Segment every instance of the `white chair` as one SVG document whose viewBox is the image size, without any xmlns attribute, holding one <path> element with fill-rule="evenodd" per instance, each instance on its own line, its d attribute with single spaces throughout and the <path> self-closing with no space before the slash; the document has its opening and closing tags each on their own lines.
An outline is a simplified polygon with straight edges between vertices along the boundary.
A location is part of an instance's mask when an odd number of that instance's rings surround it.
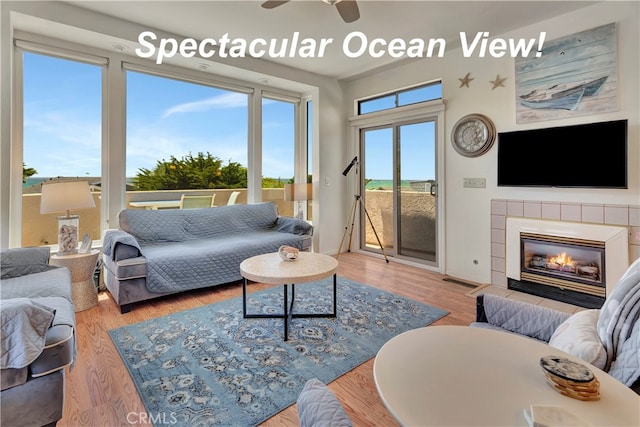
<svg viewBox="0 0 640 427">
<path fill-rule="evenodd" d="M 235 204 L 240 193 L 239 191 L 235 191 L 231 193 L 229 199 L 227 203 L 227 205 L 231 205 Z"/>
<path fill-rule="evenodd" d="M 181 196 L 180 209 L 205 208 L 214 206 L 215 194 L 209 195 L 183 195 Z"/>
</svg>

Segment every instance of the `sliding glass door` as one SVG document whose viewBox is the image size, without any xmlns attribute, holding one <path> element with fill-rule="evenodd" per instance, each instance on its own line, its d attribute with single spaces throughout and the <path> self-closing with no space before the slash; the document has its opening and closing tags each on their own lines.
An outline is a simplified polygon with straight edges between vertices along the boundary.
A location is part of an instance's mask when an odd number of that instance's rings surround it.
<svg viewBox="0 0 640 427">
<path fill-rule="evenodd" d="M 363 249 L 383 253 L 388 256 L 404 257 L 435 264 L 437 260 L 437 233 L 436 134 L 436 120 L 425 120 L 415 122 L 397 123 L 379 127 L 361 129 L 361 158 L 363 159 L 361 185 L 364 208 L 361 213 L 361 245 Z"/>
</svg>

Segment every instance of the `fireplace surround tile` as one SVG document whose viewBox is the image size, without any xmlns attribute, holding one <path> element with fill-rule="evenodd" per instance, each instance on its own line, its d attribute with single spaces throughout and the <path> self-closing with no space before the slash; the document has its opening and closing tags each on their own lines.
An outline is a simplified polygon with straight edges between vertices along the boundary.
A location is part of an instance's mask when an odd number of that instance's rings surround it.
<svg viewBox="0 0 640 427">
<path fill-rule="evenodd" d="M 505 221 L 506 217 L 505 215 L 492 215 L 491 218 L 491 228 L 493 229 L 500 230 L 504 230 L 506 225 Z"/>
<path fill-rule="evenodd" d="M 541 202 L 541 216 L 543 219 L 556 220 L 560 220 L 560 203 L 554 202 Z"/>
<path fill-rule="evenodd" d="M 582 205 L 582 221 L 591 223 L 604 224 L 604 205 Z"/>
<path fill-rule="evenodd" d="M 497 200 L 497 199 L 491 201 L 491 213 L 495 215 L 500 215 L 505 216 L 507 213 L 507 204 L 506 200 Z"/>
<path fill-rule="evenodd" d="M 537 218 L 541 218 L 542 214 L 541 213 L 541 202 L 537 202 L 525 201 L 524 204 L 524 208 L 523 215 L 524 217 Z"/>
<path fill-rule="evenodd" d="M 629 206 L 609 205 L 605 207 L 604 213 L 605 215 L 605 223 L 614 225 L 618 225 L 629 226 Z"/>
<path fill-rule="evenodd" d="M 502 272 L 492 271 L 491 276 L 492 277 L 491 282 L 494 287 L 498 287 L 506 291 L 508 290 L 508 281 L 506 276 L 504 272 Z"/>
<path fill-rule="evenodd" d="M 505 245 L 502 243 L 491 243 L 491 253 L 492 257 L 504 258 L 505 254 Z"/>
<path fill-rule="evenodd" d="M 505 266 L 505 258 L 492 257 L 492 270 L 495 271 L 500 272 L 504 272 L 506 271 Z"/>
<path fill-rule="evenodd" d="M 495 244 L 500 244 L 504 245 L 505 241 L 505 233 L 504 220 L 503 218 L 502 223 L 503 224 L 502 228 L 492 228 L 491 231 L 491 242 Z M 504 258 L 504 252 L 503 250 L 502 255 Z"/>
<path fill-rule="evenodd" d="M 519 200 L 518 201 L 514 200 L 511 200 L 507 201 L 507 215 L 513 217 L 522 217 L 524 214 L 524 202 Z"/>
<path fill-rule="evenodd" d="M 580 222 L 582 221 L 581 210 L 581 205 L 577 204 L 561 203 L 561 221 L 567 221 Z"/>
</svg>

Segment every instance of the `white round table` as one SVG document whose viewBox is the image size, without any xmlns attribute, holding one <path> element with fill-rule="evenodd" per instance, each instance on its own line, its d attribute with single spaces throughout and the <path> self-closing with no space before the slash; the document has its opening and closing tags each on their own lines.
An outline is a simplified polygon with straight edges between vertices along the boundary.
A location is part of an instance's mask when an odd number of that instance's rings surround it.
<svg viewBox="0 0 640 427">
<path fill-rule="evenodd" d="M 324 317 L 335 317 L 337 306 L 337 271 L 338 263 L 335 258 L 323 254 L 307 252 L 300 252 L 298 258 L 293 261 L 286 261 L 281 259 L 279 253 L 272 253 L 255 256 L 244 260 L 240 265 L 240 271 L 243 278 L 243 318 L 283 318 L 284 324 L 284 341 L 288 340 L 288 327 L 292 318 Z M 292 313 L 295 299 L 295 285 L 314 281 L 333 276 L 333 312 L 328 314 L 306 313 Z M 255 314 L 247 313 L 246 296 L 246 291 L 248 280 L 273 285 L 283 285 L 283 314 Z M 291 299 L 289 304 L 288 289 L 289 283 L 291 287 Z"/>
<path fill-rule="evenodd" d="M 523 411 L 533 405 L 559 405 L 595 426 L 640 426 L 640 397 L 629 388 L 598 368 L 538 341 L 509 333 L 465 326 L 430 326 L 409 331 L 393 338 L 379 350 L 374 363 L 374 378 L 379 393 L 387 408 L 402 425 L 417 426 L 527 426 Z M 549 385 L 539 364 L 540 358 L 549 355 L 563 356 L 588 366 L 600 381 L 600 401 L 583 401 L 562 395 Z"/>
</svg>

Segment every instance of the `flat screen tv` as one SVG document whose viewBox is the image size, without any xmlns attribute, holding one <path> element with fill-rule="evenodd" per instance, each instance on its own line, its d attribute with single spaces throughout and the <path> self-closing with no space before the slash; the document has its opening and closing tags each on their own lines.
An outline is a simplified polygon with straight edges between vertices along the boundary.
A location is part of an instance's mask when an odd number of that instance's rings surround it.
<svg viewBox="0 0 640 427">
<path fill-rule="evenodd" d="M 604 122 L 499 133 L 497 142 L 498 152 L 497 163 L 497 186 L 563 187 L 578 188 L 627 188 L 627 120 L 617 120 Z"/>
</svg>

